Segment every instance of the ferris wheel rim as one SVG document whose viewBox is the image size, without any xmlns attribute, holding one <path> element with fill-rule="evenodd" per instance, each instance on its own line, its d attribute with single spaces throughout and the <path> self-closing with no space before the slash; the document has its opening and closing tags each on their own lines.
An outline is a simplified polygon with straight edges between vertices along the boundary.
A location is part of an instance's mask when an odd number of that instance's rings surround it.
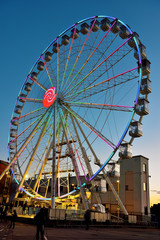
<svg viewBox="0 0 160 240">
<path fill-rule="evenodd" d="M 139 96 L 141 80 L 142 76 L 141 71 L 141 65 L 140 65 L 139 70 L 140 68 L 139 77 L 139 84 L 135 101 L 134 102 L 134 106 L 132 112 L 131 117 L 128 123 L 126 128 L 123 133 L 121 138 L 116 147 L 111 154 L 104 164 L 99 169 L 89 180 L 90 181 L 105 167 L 108 162 L 113 156 L 118 149 L 120 144 L 125 136 L 127 132 L 134 115 L 135 111 L 134 109 L 137 103 L 137 102 Z M 116 19 L 116 18 L 105 16 L 99 16 L 95 17 L 94 15 L 94 17 L 83 19 L 85 20 L 80 21 L 77 23 L 68 28 L 63 32 L 55 39 L 51 42 L 51 43 L 42 53 L 36 62 L 33 66 L 28 75 L 24 83 L 18 96 L 24 91 L 22 91 L 24 87 L 24 86 L 27 81 L 30 74 L 33 70 L 36 65 L 42 56 L 57 39 L 63 35 L 70 29 L 71 29 L 77 24 L 82 23 L 89 19 L 99 18 L 103 17 L 110 18 L 114 20 Z M 139 47 L 137 41 L 135 37 L 134 38 L 137 47 L 139 58 L 139 64 L 142 64 L 141 63 L 141 57 Z M 134 34 L 133 33 L 129 27 L 121 21 L 118 18 L 117 21 L 118 21 L 129 29 L 130 33 Z M 14 176 L 17 183 L 19 184 L 18 180 L 17 180 L 15 175 L 13 169 L 11 168 L 13 175 Z M 23 187 L 20 189 L 25 190 L 28 195 L 33 195 L 28 192 L 27 192 Z M 15 107 L 17 104 L 18 100 L 17 98 L 16 104 Z M 10 160 L 10 154 L 9 156 L 9 162 Z M 8 149 L 10 152 L 9 146 Z M 10 127 L 11 129 L 11 124 Z M 12 115 L 13 117 L 13 114 Z"/>
</svg>

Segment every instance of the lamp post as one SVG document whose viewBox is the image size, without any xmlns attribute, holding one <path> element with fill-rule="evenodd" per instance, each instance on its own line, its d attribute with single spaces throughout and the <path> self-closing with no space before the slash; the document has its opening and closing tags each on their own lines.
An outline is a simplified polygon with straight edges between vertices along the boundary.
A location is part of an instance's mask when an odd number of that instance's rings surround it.
<svg viewBox="0 0 160 240">
<path fill-rule="evenodd" d="M 117 182 L 118 188 L 118 197 L 119 195 L 119 188 L 120 180 L 118 178 Z M 118 208 L 117 206 L 118 214 L 118 224 L 119 222 L 119 200 L 118 203 Z"/>
</svg>

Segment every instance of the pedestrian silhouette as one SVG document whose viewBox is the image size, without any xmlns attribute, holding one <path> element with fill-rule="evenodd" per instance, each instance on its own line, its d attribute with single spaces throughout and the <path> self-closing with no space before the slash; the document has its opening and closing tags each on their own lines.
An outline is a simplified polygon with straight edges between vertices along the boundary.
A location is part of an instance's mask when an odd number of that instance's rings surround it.
<svg viewBox="0 0 160 240">
<path fill-rule="evenodd" d="M 41 240 L 44 240 L 44 230 L 45 220 L 45 216 L 44 209 L 41 208 L 39 212 L 36 214 L 35 219 L 37 228 L 36 239 L 37 240 L 39 240 L 39 232 L 41 235 Z"/>
<path fill-rule="evenodd" d="M 86 230 L 90 229 L 89 228 L 90 220 L 91 216 L 89 208 L 88 211 L 87 209 L 84 215 L 85 222 L 86 226 Z"/>
<path fill-rule="evenodd" d="M 17 218 L 17 214 L 15 209 L 11 217 L 11 221 L 10 228 L 13 228 L 14 230 L 15 226 L 15 222 Z"/>
</svg>

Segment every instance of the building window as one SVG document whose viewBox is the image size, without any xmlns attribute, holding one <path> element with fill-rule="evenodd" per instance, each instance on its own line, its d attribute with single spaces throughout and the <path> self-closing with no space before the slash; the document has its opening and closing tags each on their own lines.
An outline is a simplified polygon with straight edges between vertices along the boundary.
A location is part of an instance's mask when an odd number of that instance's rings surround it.
<svg viewBox="0 0 160 240">
<path fill-rule="evenodd" d="M 128 185 L 125 185 L 125 190 L 128 191 Z"/>
<path fill-rule="evenodd" d="M 147 191 L 147 185 L 144 181 L 143 186 L 143 190 L 146 191 Z"/>
<path fill-rule="evenodd" d="M 143 172 L 146 172 L 146 164 L 143 163 Z"/>
<path fill-rule="evenodd" d="M 148 215 L 148 207 L 144 207 L 144 214 L 147 215 Z"/>
</svg>

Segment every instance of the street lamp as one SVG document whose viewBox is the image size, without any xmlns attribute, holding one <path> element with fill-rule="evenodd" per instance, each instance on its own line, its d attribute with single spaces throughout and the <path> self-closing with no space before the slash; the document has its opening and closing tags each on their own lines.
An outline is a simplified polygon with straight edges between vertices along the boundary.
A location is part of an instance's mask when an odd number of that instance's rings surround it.
<svg viewBox="0 0 160 240">
<path fill-rule="evenodd" d="M 118 186 L 118 197 L 119 195 L 119 188 L 120 180 L 118 178 L 117 182 Z M 118 224 L 119 222 L 119 199 L 118 202 L 118 208 L 117 206 L 118 214 Z"/>
</svg>

